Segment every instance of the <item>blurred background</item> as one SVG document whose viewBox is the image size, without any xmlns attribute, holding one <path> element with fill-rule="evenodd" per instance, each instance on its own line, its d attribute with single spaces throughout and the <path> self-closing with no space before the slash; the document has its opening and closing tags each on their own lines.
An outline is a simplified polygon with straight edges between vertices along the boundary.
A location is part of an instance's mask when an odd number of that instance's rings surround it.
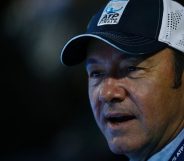
<svg viewBox="0 0 184 161">
<path fill-rule="evenodd" d="M 84 32 L 87 24 L 90 18 L 106 0 L 94 0 L 92 1 L 82 0 L 0 0 L 0 32 L 1 78 L 0 89 L 1 93 L 0 110 L 0 161 L 119 161 L 127 160 L 122 156 L 116 156 L 111 153 L 103 136 L 97 127 L 92 114 L 88 100 L 86 74 L 82 64 L 75 67 L 65 68 L 60 62 L 60 52 L 65 42 L 73 36 Z"/>
</svg>

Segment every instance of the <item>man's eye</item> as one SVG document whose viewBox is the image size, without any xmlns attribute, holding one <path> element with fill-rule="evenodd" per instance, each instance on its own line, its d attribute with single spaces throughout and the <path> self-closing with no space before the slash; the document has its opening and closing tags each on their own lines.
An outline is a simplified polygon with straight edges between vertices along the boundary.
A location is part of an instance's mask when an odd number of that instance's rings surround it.
<svg viewBox="0 0 184 161">
<path fill-rule="evenodd" d="M 141 77 L 141 76 L 144 72 L 144 70 L 145 68 L 133 66 L 129 66 L 128 68 L 127 66 L 127 70 L 126 75 L 131 78 L 137 78 Z"/>
<path fill-rule="evenodd" d="M 100 78 L 104 77 L 105 74 L 103 72 L 99 71 L 94 71 L 90 73 L 89 76 L 91 78 Z"/>
<path fill-rule="evenodd" d="M 127 69 L 128 74 L 130 72 L 132 72 L 138 70 L 138 67 L 133 66 L 129 66 Z"/>
<path fill-rule="evenodd" d="M 134 66 L 130 66 L 127 68 L 127 72 L 130 73 L 136 71 L 143 70 L 145 68 Z"/>
</svg>

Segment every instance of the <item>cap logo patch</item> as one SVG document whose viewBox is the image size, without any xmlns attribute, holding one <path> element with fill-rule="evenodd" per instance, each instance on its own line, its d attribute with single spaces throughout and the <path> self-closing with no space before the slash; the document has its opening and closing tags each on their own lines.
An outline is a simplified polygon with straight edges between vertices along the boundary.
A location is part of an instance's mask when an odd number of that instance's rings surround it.
<svg viewBox="0 0 184 161">
<path fill-rule="evenodd" d="M 113 25 L 118 24 L 121 17 L 129 1 L 130 0 L 111 0 L 107 5 L 104 10 L 101 16 L 97 25 L 97 26 L 108 25 Z"/>
</svg>

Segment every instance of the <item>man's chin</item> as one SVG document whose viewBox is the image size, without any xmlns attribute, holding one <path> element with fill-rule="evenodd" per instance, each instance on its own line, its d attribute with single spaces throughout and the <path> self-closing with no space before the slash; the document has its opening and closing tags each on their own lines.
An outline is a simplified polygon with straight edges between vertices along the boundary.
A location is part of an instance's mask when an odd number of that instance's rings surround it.
<svg viewBox="0 0 184 161">
<path fill-rule="evenodd" d="M 124 142 L 121 140 L 116 138 L 116 139 L 113 140 L 108 142 L 109 147 L 111 151 L 115 154 L 120 155 L 124 155 L 128 156 L 132 154 L 133 155 L 138 149 L 136 148 L 139 148 L 134 145 L 130 145 L 126 142 Z"/>
<path fill-rule="evenodd" d="M 122 155 L 126 154 L 128 152 L 129 154 L 130 150 L 130 149 L 120 142 L 118 142 L 118 139 L 115 141 L 108 142 L 109 147 L 111 151 L 115 154 Z"/>
</svg>

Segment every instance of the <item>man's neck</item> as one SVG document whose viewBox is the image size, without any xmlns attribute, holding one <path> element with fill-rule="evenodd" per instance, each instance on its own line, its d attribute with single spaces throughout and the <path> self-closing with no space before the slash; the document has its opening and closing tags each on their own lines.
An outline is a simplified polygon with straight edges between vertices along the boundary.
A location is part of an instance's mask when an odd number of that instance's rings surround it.
<svg viewBox="0 0 184 161">
<path fill-rule="evenodd" d="M 160 158 L 162 158 L 166 156 L 168 158 L 167 160 L 169 159 L 174 152 L 177 147 L 178 147 L 184 138 L 184 129 L 183 129 L 179 132 L 180 133 L 176 135 L 174 139 L 171 140 L 173 141 L 167 142 L 169 143 L 165 145 L 161 150 L 156 152 L 157 153 L 153 153 L 148 155 L 148 151 L 147 153 L 145 152 L 141 154 L 142 153 L 136 153 L 139 155 L 133 155 L 129 156 L 130 161 L 151 161 L 160 160 L 164 160 Z M 145 157 L 148 156 L 150 157 Z M 159 158 L 159 159 L 155 159 L 158 158 Z M 149 146 L 148 148 L 150 148 Z"/>
</svg>

